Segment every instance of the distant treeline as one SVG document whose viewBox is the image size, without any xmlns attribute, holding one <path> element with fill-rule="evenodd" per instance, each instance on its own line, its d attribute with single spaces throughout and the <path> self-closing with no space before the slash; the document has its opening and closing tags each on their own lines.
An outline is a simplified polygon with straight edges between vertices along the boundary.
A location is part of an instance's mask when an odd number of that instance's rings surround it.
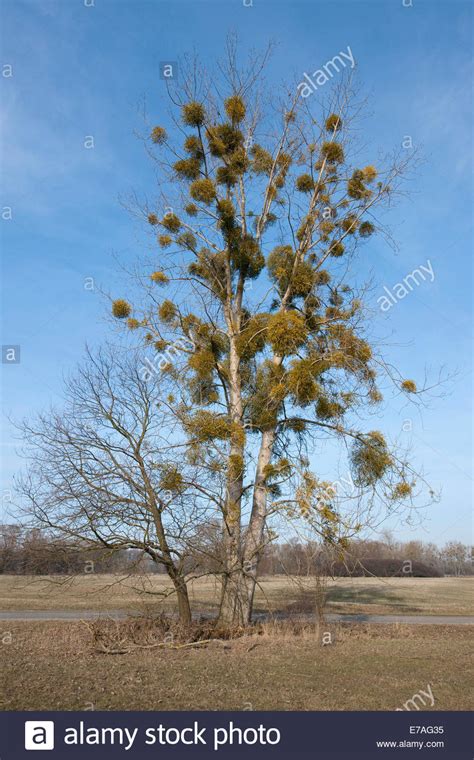
<svg viewBox="0 0 474 760">
<path fill-rule="evenodd" d="M 0 525 L 0 574 L 28 575 L 69 574 L 122 572 L 128 564 L 133 565 L 134 555 L 126 550 L 115 551 L 99 546 L 91 548 L 46 537 L 38 530 L 24 530 L 16 525 Z"/>
<path fill-rule="evenodd" d="M 273 544 L 268 547 L 262 560 L 261 571 L 263 575 L 269 575 L 285 573 L 295 575 L 327 574 L 333 576 L 363 576 L 394 577 L 398 576 L 439 577 L 446 575 L 472 575 L 472 548 L 459 542 L 448 542 L 442 547 L 420 541 L 398 542 L 388 536 L 386 540 L 353 540 L 342 558 L 339 549 L 310 542 L 303 543 L 295 541 L 283 544 Z"/>
<path fill-rule="evenodd" d="M 401 577 L 405 576 L 430 577 L 472 575 L 472 548 L 459 542 L 448 542 L 442 547 L 418 541 L 397 542 L 389 536 L 384 540 L 374 541 L 362 540 L 352 541 L 343 558 L 336 548 L 314 542 L 290 541 L 286 543 L 272 543 L 265 548 L 260 568 L 261 575 L 311 575 Z M 112 549 L 101 546 L 88 546 L 55 540 L 38 530 L 26 530 L 17 525 L 0 525 L 0 574 L 31 575 L 101 573 L 163 573 L 165 569 L 156 564 L 143 552 L 131 549 Z M 187 556 L 188 571 L 219 573 L 221 545 L 217 538 L 212 548 L 207 535 L 204 552 L 196 548 Z"/>
</svg>

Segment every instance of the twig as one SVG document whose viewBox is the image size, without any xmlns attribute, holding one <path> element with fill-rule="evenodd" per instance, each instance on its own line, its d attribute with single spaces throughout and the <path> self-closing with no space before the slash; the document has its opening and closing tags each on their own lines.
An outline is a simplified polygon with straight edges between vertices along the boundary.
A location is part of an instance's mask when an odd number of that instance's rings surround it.
<svg viewBox="0 0 474 760">
<path fill-rule="evenodd" d="M 108 647 L 102 642 L 97 642 L 96 651 L 106 654 L 124 654 L 129 653 L 137 649 L 145 649 L 160 648 L 176 650 L 187 648 L 192 648 L 213 643 L 217 643 L 221 645 L 225 648 L 230 648 L 230 644 L 226 641 L 219 639 L 208 639 L 194 642 L 188 642 L 181 644 L 173 644 L 165 642 L 158 642 L 146 645 L 134 644 L 125 649 L 112 649 Z"/>
</svg>

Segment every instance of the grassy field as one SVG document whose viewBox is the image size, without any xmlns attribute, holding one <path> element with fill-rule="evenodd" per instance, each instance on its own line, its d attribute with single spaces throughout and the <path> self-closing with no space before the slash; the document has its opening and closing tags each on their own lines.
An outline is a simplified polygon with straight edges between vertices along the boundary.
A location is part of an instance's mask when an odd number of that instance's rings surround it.
<svg viewBox="0 0 474 760">
<path fill-rule="evenodd" d="M 205 647 L 176 649 L 143 646 L 126 654 L 108 655 L 97 652 L 92 633 L 95 625 L 126 626 L 128 621 L 87 624 L 77 621 L 0 621 L 1 674 L 0 709 L 7 710 L 217 710 L 395 710 L 429 685 L 435 699 L 433 710 L 470 710 L 468 687 L 471 626 L 331 624 L 264 623 L 231 642 L 212 643 Z M 169 586 L 164 576 L 119 578 L 115 576 L 86 575 L 74 579 L 0 576 L 0 610 L 119 610 L 147 613 L 173 609 L 173 597 L 165 597 Z M 358 578 L 327 580 L 327 611 L 384 614 L 471 615 L 473 579 Z M 311 580 L 302 584 L 286 577 L 263 578 L 256 602 L 257 611 L 312 611 L 314 586 Z M 192 585 L 191 594 L 194 610 L 216 610 L 219 586 L 210 580 L 198 580 Z"/>
<path fill-rule="evenodd" d="M 44 577 L 0 576 L 0 610 L 98 610 L 155 611 L 162 607 L 168 610 L 174 606 L 174 597 L 168 597 L 169 584 L 165 576 L 132 576 L 125 578 L 119 576 L 90 574 L 68 579 L 60 576 Z M 449 615 L 473 615 L 474 578 L 408 578 L 340 578 L 327 581 L 327 612 L 347 613 Z M 299 606 L 302 611 L 312 611 L 313 581 L 299 582 L 285 576 L 274 576 L 262 579 L 256 598 L 256 611 L 273 611 Z M 191 599 L 196 610 L 216 610 L 219 586 L 211 579 L 200 579 L 191 584 Z"/>
<path fill-rule="evenodd" d="M 80 621 L 63 623 L 41 622 L 10 623 L 8 637 L 4 631 L 2 640 L 0 709 L 11 710 L 308 710 L 395 710 L 422 690 L 433 693 L 434 705 L 428 704 L 422 709 L 467 710 L 471 708 L 469 682 L 470 631 L 468 627 L 388 625 L 339 625 L 329 627 L 333 643 L 321 646 L 321 633 L 308 626 L 298 636 L 272 630 L 234 640 L 224 647 L 211 644 L 207 649 L 139 650 L 125 655 L 109 656 L 92 651 L 90 631 Z"/>
</svg>

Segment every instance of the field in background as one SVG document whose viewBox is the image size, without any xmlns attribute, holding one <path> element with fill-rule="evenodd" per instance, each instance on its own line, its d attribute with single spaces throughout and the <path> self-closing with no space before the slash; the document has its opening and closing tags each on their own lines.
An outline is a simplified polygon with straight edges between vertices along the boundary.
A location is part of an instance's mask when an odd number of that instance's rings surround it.
<svg viewBox="0 0 474 760">
<path fill-rule="evenodd" d="M 62 576 L 34 577 L 0 575 L 0 610 L 116 610 L 153 612 L 161 608 L 171 610 L 174 606 L 174 597 L 166 594 L 171 590 L 166 576 L 119 576 L 90 574 L 68 579 Z M 474 577 L 446 578 L 407 578 L 338 578 L 327 580 L 327 612 L 344 613 L 448 615 L 472 615 L 473 609 Z M 292 579 L 285 576 L 273 576 L 262 579 L 256 597 L 256 612 L 281 610 L 295 605 L 303 611 L 311 612 L 314 589 L 314 579 Z M 200 579 L 191 584 L 190 593 L 193 606 L 198 611 L 212 611 L 216 609 L 219 595 L 219 584 L 213 579 Z"/>
<path fill-rule="evenodd" d="M 89 631 L 80 621 L 55 623 L 49 622 L 8 623 L 9 637 L 3 645 L 0 661 L 0 710 L 383 710 L 396 710 L 422 690 L 433 694 L 434 704 L 427 700 L 422 710 L 469 710 L 472 706 L 469 687 L 470 627 L 390 625 L 330 625 L 332 643 L 321 647 L 321 632 L 311 625 L 299 637 L 263 631 L 262 636 L 251 635 L 229 642 L 228 648 L 211 644 L 207 649 L 144 649 L 117 656 L 98 654 L 91 649 Z"/>
</svg>

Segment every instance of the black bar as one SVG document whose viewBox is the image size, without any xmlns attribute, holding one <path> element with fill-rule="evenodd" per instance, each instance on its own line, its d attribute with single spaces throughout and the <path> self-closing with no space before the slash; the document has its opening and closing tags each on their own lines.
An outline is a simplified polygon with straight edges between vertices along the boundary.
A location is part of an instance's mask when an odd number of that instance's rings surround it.
<svg viewBox="0 0 474 760">
<path fill-rule="evenodd" d="M 165 758 L 170 760 L 216 758 L 253 760 L 268 757 L 285 760 L 300 758 L 319 760 L 379 760 L 383 758 L 441 758 L 452 760 L 473 760 L 472 717 L 469 712 L 417 712 L 398 711 L 394 712 L 76 712 L 0 712 L 0 760 L 10 760 L 37 757 L 25 748 L 25 721 L 31 721 L 29 737 L 36 746 L 44 741 L 46 735 L 36 723 L 43 721 L 54 721 L 54 747 L 42 757 L 62 760 L 84 758 Z M 423 742 L 422 747 L 399 743 L 396 748 L 377 746 L 377 742 Z M 159 736 L 174 741 L 181 729 L 190 729 L 181 734 L 178 744 L 159 744 Z M 102 728 L 123 730 L 112 735 L 109 730 L 102 734 Z M 66 744 L 65 739 L 82 743 Z M 155 743 L 146 744 L 147 737 L 150 742 L 154 735 Z M 174 729 L 166 737 L 165 729 Z M 162 725 L 161 735 L 155 731 Z M 99 739 L 101 743 L 87 743 Z"/>
</svg>

